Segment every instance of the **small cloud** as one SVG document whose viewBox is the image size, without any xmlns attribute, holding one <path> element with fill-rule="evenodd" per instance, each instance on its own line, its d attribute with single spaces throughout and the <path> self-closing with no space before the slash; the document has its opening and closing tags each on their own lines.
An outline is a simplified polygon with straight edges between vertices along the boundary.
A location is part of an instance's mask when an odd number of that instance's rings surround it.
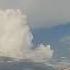
<svg viewBox="0 0 70 70">
<path fill-rule="evenodd" d="M 61 38 L 59 42 L 66 44 L 70 44 L 70 36 L 66 36 L 62 38 Z"/>
</svg>

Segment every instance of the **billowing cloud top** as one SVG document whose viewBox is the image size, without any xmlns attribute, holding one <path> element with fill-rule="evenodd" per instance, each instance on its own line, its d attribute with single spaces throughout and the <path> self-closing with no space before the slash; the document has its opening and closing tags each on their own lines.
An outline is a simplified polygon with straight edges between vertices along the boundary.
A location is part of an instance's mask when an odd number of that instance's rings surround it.
<svg viewBox="0 0 70 70">
<path fill-rule="evenodd" d="M 50 50 L 52 49 L 48 46 L 47 45 L 45 46 L 42 44 L 39 45 L 39 48 L 38 48 L 33 51 L 29 48 L 33 46 L 34 46 L 32 42 L 33 36 L 30 30 L 30 28 L 27 23 L 27 19 L 25 14 L 20 11 L 19 9 L 15 10 L 11 9 L 6 9 L 8 10 L 0 10 L 0 56 L 3 56 L 17 58 L 25 59 L 40 60 L 41 59 L 42 61 L 45 57 L 45 59 L 51 58 L 53 54 L 53 50 Z"/>
</svg>

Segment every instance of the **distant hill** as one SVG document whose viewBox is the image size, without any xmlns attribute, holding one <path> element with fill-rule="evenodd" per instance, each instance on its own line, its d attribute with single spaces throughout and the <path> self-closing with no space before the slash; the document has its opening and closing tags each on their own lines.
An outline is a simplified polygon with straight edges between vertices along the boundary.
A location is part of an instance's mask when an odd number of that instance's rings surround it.
<svg viewBox="0 0 70 70">
<path fill-rule="evenodd" d="M 22 62 L 21 61 L 7 62 L 7 61 L 2 62 L 0 61 L 0 70 L 55 70 L 54 67 L 45 65 L 44 63 L 37 63 L 37 62 L 26 62 L 26 61 L 22 61 Z M 2 57 L 2 58 L 7 60 L 6 58 L 12 59 L 8 57 Z M 1 58 L 1 57 L 0 57 Z"/>
</svg>

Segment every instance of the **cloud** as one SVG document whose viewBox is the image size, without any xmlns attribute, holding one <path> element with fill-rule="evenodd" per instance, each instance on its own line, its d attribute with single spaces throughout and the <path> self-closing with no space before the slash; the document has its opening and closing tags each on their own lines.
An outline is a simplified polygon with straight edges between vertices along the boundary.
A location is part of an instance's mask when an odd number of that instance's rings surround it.
<svg viewBox="0 0 70 70">
<path fill-rule="evenodd" d="M 59 42 L 66 44 L 69 44 L 70 46 L 70 36 L 63 36 L 65 37 L 61 38 Z"/>
<path fill-rule="evenodd" d="M 14 57 L 22 58 L 22 54 L 23 56 L 21 48 L 22 49 L 24 48 L 22 47 L 23 45 L 25 49 L 25 47 L 29 46 L 29 42 L 28 41 L 27 36 L 29 33 L 29 29 L 28 24 L 27 26 L 25 19 L 26 21 L 26 15 L 22 15 L 20 11 L 18 9 L 14 11 L 15 10 L 9 9 L 11 10 L 7 9 L 8 10 L 0 10 L 0 55 L 3 56 L 1 55 L 12 57 L 16 58 Z"/>
<path fill-rule="evenodd" d="M 33 50 L 30 48 L 34 46 L 33 42 L 32 44 L 33 36 L 30 30 L 30 28 L 27 23 L 27 18 L 25 14 L 23 13 L 22 15 L 22 12 L 18 9 L 14 10 L 12 9 L 9 9 L 5 10 L 0 10 L 0 56 L 11 57 L 21 59 L 32 59 L 33 61 L 36 60 L 41 60 L 46 59 L 46 60 L 50 58 L 52 58 L 53 54 L 53 51 L 50 47 L 50 45 L 45 45 L 41 44 L 34 50 Z"/>
<path fill-rule="evenodd" d="M 42 43 L 38 46 L 39 47 L 35 49 L 33 55 L 32 54 L 32 59 L 34 59 L 36 61 L 41 61 L 39 62 L 43 61 L 47 61 L 49 58 L 49 61 L 51 57 L 52 58 L 54 50 L 50 48 L 52 47 L 49 45 L 45 45 Z"/>
</svg>

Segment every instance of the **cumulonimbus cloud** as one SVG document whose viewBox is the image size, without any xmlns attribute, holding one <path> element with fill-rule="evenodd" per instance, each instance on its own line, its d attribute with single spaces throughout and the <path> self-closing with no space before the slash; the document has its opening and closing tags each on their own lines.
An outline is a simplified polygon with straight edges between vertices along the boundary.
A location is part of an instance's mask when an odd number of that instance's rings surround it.
<svg viewBox="0 0 70 70">
<path fill-rule="evenodd" d="M 19 58 L 24 59 L 28 59 L 37 60 L 41 60 L 51 58 L 53 54 L 53 50 L 51 49 L 49 45 L 44 46 L 43 44 L 39 44 L 41 45 L 37 46 L 39 47 L 33 50 L 29 48 L 33 46 L 34 46 L 32 42 L 33 36 L 30 30 L 30 28 L 27 23 L 27 19 L 26 15 L 19 10 L 20 9 L 15 10 L 11 9 L 6 9 L 8 10 L 0 10 L 0 56 L 3 56 L 16 58 L 21 59 Z"/>
</svg>

